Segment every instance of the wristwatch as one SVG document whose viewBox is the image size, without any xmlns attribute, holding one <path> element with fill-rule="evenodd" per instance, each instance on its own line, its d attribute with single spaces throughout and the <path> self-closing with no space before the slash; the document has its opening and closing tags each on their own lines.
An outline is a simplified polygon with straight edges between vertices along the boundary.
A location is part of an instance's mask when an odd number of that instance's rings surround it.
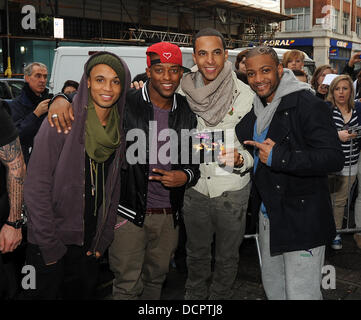
<svg viewBox="0 0 361 320">
<path fill-rule="evenodd" d="M 24 217 L 20 219 L 13 222 L 9 221 L 5 221 L 4 223 L 8 225 L 14 227 L 12 228 L 18 229 L 22 227 L 25 223 Z"/>
</svg>

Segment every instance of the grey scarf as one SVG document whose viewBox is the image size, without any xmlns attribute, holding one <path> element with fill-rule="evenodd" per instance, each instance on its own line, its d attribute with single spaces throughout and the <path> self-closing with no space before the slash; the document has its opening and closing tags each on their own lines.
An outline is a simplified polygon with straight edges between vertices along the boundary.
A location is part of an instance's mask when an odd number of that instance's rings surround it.
<svg viewBox="0 0 361 320">
<path fill-rule="evenodd" d="M 310 85 L 306 83 L 300 81 L 296 78 L 291 70 L 285 68 L 281 80 L 277 89 L 274 97 L 272 101 L 268 106 L 264 107 L 262 102 L 258 95 L 255 95 L 253 105 L 254 103 L 254 111 L 257 118 L 257 134 L 261 134 L 270 124 L 279 104 L 280 104 L 282 97 L 283 97 L 291 93 L 303 90 L 310 90 Z"/>
<path fill-rule="evenodd" d="M 232 77 L 232 64 L 230 61 L 226 61 L 224 67 L 215 80 L 211 81 L 208 85 L 204 85 L 203 81 L 199 81 L 202 77 L 199 71 L 186 74 L 182 80 L 181 87 L 187 98 L 189 104 L 192 111 L 203 119 L 208 126 L 215 126 L 222 121 L 226 114 L 230 110 L 233 96 L 234 83 Z"/>
</svg>

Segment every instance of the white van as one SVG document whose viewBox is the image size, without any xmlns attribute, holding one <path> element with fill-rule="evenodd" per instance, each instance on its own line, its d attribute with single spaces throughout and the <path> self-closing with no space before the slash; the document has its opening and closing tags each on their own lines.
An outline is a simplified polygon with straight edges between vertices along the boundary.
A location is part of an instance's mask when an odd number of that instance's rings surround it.
<svg viewBox="0 0 361 320">
<path fill-rule="evenodd" d="M 84 66 L 90 55 L 91 55 L 99 51 L 109 51 L 123 58 L 130 70 L 131 74 L 131 78 L 140 73 L 144 73 L 146 66 L 146 51 L 147 47 L 128 46 L 120 47 L 79 47 L 68 46 L 64 47 L 59 47 L 55 49 L 55 53 L 51 75 L 49 83 L 50 90 L 54 93 L 60 92 L 66 80 L 73 80 L 79 82 L 84 72 Z"/>
<path fill-rule="evenodd" d="M 131 75 L 132 80 L 137 74 L 144 73 L 146 68 L 146 53 L 147 47 L 139 46 L 123 46 L 113 47 L 109 46 L 103 47 L 83 47 L 67 46 L 65 47 L 58 47 L 55 52 L 51 75 L 49 83 L 50 91 L 54 93 L 60 92 L 66 80 L 73 80 L 79 82 L 84 72 L 84 66 L 90 55 L 91 55 L 99 51 L 109 51 L 121 57 L 128 65 Z M 192 54 L 194 49 L 190 47 L 181 47 L 183 58 L 183 65 L 188 68 L 194 67 L 194 64 Z M 305 62 L 305 68 L 309 75 L 312 75 L 315 68 L 314 65 L 314 61 L 306 55 Z M 229 59 L 232 63 L 233 69 L 235 69 L 234 63 L 239 52 L 248 48 L 239 48 L 232 50 L 228 50 L 229 55 Z M 281 49 L 275 48 L 281 62 L 284 51 L 285 52 L 289 50 L 285 49 Z"/>
</svg>

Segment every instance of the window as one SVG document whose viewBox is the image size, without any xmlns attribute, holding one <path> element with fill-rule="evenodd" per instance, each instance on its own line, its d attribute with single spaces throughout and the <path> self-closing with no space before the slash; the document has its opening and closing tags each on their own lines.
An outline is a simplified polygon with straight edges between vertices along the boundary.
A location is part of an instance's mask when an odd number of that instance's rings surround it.
<svg viewBox="0 0 361 320">
<path fill-rule="evenodd" d="M 349 14 L 345 13 L 343 13 L 342 28 L 342 33 L 346 35 L 349 33 Z"/>
<path fill-rule="evenodd" d="M 306 7 L 307 8 L 291 8 L 285 9 L 285 13 L 286 15 L 290 15 L 295 19 L 289 20 L 287 20 L 285 24 L 285 31 L 303 31 L 310 30 L 310 8 Z"/>
<path fill-rule="evenodd" d="M 356 0 L 356 6 L 361 7 L 361 0 Z"/>
<path fill-rule="evenodd" d="M 359 38 L 361 36 L 360 31 L 361 33 L 361 18 L 359 17 L 357 17 L 356 22 L 356 33 Z"/>
<path fill-rule="evenodd" d="M 338 30 L 338 23 L 339 11 L 334 9 L 333 7 L 332 9 L 332 31 L 337 32 Z"/>
</svg>

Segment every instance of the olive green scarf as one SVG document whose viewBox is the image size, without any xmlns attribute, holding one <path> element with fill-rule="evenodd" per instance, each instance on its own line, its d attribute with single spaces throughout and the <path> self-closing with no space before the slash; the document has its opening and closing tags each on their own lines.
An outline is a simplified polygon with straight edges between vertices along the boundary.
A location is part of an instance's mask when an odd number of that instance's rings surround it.
<svg viewBox="0 0 361 320">
<path fill-rule="evenodd" d="M 99 163 L 102 163 L 106 161 L 120 144 L 119 123 L 120 119 L 117 108 L 117 104 L 113 106 L 107 122 L 105 129 L 100 122 L 96 113 L 94 105 L 92 100 L 89 96 L 88 102 L 88 106 L 87 117 L 85 126 L 85 148 L 87 153 L 89 157 Z"/>
</svg>

